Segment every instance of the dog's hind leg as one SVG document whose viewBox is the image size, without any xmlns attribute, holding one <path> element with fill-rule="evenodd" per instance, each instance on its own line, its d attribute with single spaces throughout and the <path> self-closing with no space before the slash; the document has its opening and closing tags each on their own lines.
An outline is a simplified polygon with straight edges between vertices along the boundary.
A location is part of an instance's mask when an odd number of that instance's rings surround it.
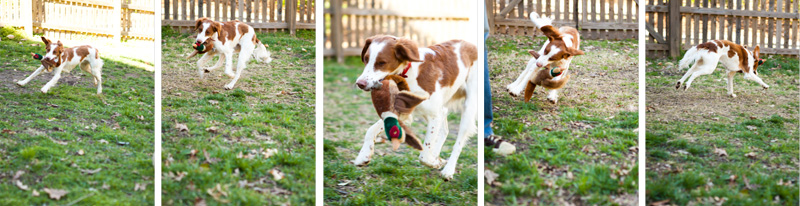
<svg viewBox="0 0 800 206">
<path fill-rule="evenodd" d="M 681 87 L 682 83 L 685 88 L 685 84 L 683 84 L 686 80 L 688 78 L 695 72 L 698 70 L 698 65 L 702 62 L 700 61 L 698 62 L 697 62 L 689 69 L 687 71 L 682 77 L 676 84 L 676 89 L 678 89 Z"/>
<path fill-rule="evenodd" d="M 383 125 L 383 121 L 379 120 L 375 123 L 369 127 L 364 138 L 364 142 L 362 147 L 356 159 L 351 162 L 357 166 L 363 166 L 368 164 L 371 160 L 371 156 L 373 155 L 374 151 L 375 138 L 379 134 L 384 130 Z"/>
<path fill-rule="evenodd" d="M 24 86 L 30 81 L 37 76 L 45 69 L 44 66 L 39 66 L 32 74 L 25 79 L 17 82 L 16 84 L 17 84 L 20 86 Z"/>
<path fill-rule="evenodd" d="M 439 138 L 447 138 L 445 137 L 441 137 L 440 131 L 438 127 L 442 124 L 443 120 L 446 124 L 446 116 L 441 116 L 441 113 L 434 115 L 434 117 L 427 118 L 427 126 L 426 131 L 427 131 L 421 153 L 420 151 L 419 159 L 422 164 L 429 167 L 438 169 L 445 165 L 445 160 L 441 158 L 437 155 L 435 147 L 438 145 Z M 439 100 L 434 102 L 440 102 Z"/>
<path fill-rule="evenodd" d="M 219 55 L 219 58 L 217 62 L 213 66 L 206 69 L 205 72 L 208 73 L 214 70 L 218 69 L 224 65 L 225 60 L 225 56 L 223 55 Z"/>
<path fill-rule="evenodd" d="M 478 93 L 480 85 L 477 79 L 478 79 L 477 69 L 473 67 L 469 74 L 465 85 L 466 91 L 466 97 L 464 110 L 462 112 L 457 138 L 450 156 L 445 167 L 441 172 L 442 177 L 446 180 L 452 179 L 454 174 L 459 156 L 463 148 L 467 143 L 470 137 L 477 133 L 478 103 L 479 98 Z"/>
<path fill-rule="evenodd" d="M 684 88 L 684 90 L 688 90 L 690 87 L 694 79 L 698 77 L 698 76 L 710 74 L 714 71 L 717 62 L 713 62 L 713 64 L 710 64 L 710 61 L 709 63 L 705 63 L 699 66 L 698 67 L 696 71 L 694 71 L 686 82 Z"/>
<path fill-rule="evenodd" d="M 91 61 L 90 64 L 91 73 L 95 79 L 97 88 L 97 94 L 102 94 L 102 68 L 104 63 L 103 63 L 102 59 L 98 59 Z"/>
<path fill-rule="evenodd" d="M 733 90 L 733 81 L 734 77 L 737 72 L 735 71 L 728 71 L 727 77 L 727 81 L 728 95 L 732 97 L 736 97 Z"/>
<path fill-rule="evenodd" d="M 226 85 L 225 84 L 225 89 L 229 90 L 232 89 L 240 77 L 243 71 L 246 67 L 247 63 L 251 57 L 253 50 L 254 52 L 255 45 L 249 44 L 250 45 L 244 44 L 246 45 L 242 45 L 241 52 L 240 52 L 238 57 L 236 71 L 235 75 L 231 81 L 231 82 Z"/>
</svg>

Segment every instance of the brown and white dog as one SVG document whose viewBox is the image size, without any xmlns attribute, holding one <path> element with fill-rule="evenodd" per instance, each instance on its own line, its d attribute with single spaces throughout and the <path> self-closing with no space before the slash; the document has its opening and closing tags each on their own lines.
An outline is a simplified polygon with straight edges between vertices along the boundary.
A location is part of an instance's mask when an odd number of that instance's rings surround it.
<svg viewBox="0 0 800 206">
<path fill-rule="evenodd" d="M 548 17 L 541 17 L 533 11 L 530 15 L 531 20 L 543 33 L 548 39 L 542 48 L 538 52 L 528 51 L 535 57 L 530 59 L 525 69 L 517 79 L 506 87 L 512 96 L 519 96 L 522 91 L 525 90 L 528 83 L 536 77 L 539 69 L 549 65 L 563 69 L 562 75 L 553 78 L 552 81 L 559 81 L 568 74 L 570 62 L 574 56 L 583 55 L 583 51 L 579 50 L 580 40 L 580 35 L 576 29 L 568 26 L 561 27 L 557 30 L 552 24 L 552 18 Z M 558 101 L 558 89 L 549 89 L 547 99 L 554 104 Z"/>
<path fill-rule="evenodd" d="M 217 22 L 204 17 L 196 20 L 196 25 L 195 29 L 198 33 L 196 39 L 197 44 L 209 45 L 202 51 L 196 52 L 204 55 L 197 61 L 198 72 L 201 78 L 207 73 L 222 66 L 223 60 L 225 63 L 225 69 L 224 73 L 228 76 L 233 78 L 232 81 L 224 86 L 225 89 L 232 89 L 244 70 L 247 62 L 252 55 L 259 62 L 271 62 L 270 52 L 265 47 L 256 36 L 255 30 L 250 26 L 239 21 Z M 202 66 L 216 55 L 220 56 L 218 61 L 213 67 L 205 68 Z M 232 66 L 233 54 L 239 51 L 239 55 L 235 74 Z"/>
<path fill-rule="evenodd" d="M 452 179 L 455 171 L 458 158 L 469 137 L 477 133 L 478 92 L 480 87 L 475 62 L 477 58 L 477 49 L 475 45 L 462 40 L 453 40 L 434 45 L 427 48 L 418 48 L 416 43 L 408 39 L 391 36 L 375 36 L 366 40 L 362 53 L 362 60 L 366 67 L 355 83 L 360 89 L 368 91 L 382 87 L 382 82 L 388 75 L 399 75 L 405 77 L 410 92 L 417 93 L 426 93 L 428 98 L 415 107 L 412 114 L 422 118 L 427 123 L 427 130 L 419 158 L 421 163 L 432 168 L 442 168 L 441 175 L 446 179 Z M 447 118 L 449 111 L 462 110 L 458 135 L 451 154 L 447 162 L 438 156 L 449 132 Z M 366 165 L 370 161 L 374 151 L 375 138 L 384 128 L 383 120 L 379 120 L 367 130 L 361 151 L 353 163 L 360 166 Z M 409 121 L 414 118 L 408 117 Z"/>
<path fill-rule="evenodd" d="M 97 94 L 102 94 L 102 71 L 103 61 L 99 56 L 99 50 L 89 45 L 85 45 L 68 48 L 64 48 L 60 40 L 55 43 L 44 37 L 41 37 L 46 49 L 45 55 L 42 57 L 41 66 L 25 79 L 17 82 L 18 85 L 23 86 L 40 74 L 45 70 L 49 72 L 55 71 L 53 78 L 41 88 L 41 92 L 46 93 L 57 83 L 61 76 L 62 71 L 70 72 L 75 66 L 79 65 L 82 70 L 89 73 L 93 76 L 93 82 L 97 87 Z"/>
<path fill-rule="evenodd" d="M 689 68 L 690 64 L 694 63 L 690 69 L 685 74 L 676 84 L 676 89 L 680 88 L 685 80 L 684 90 L 688 89 L 695 78 L 701 75 L 711 74 L 716 68 L 719 62 L 727 69 L 728 96 L 736 97 L 733 91 L 733 78 L 736 73 L 744 73 L 744 78 L 758 83 L 765 89 L 769 88 L 758 75 L 757 68 L 765 61 L 759 58 L 759 53 L 760 49 L 757 45 L 752 52 L 742 46 L 726 40 L 715 40 L 694 46 L 687 51 L 679 63 L 679 69 Z"/>
</svg>

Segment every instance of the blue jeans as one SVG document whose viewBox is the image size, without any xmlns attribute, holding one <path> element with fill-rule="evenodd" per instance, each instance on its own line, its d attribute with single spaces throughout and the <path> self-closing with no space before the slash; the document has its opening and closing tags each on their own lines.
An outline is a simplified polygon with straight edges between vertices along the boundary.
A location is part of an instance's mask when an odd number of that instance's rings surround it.
<svg viewBox="0 0 800 206">
<path fill-rule="evenodd" d="M 487 52 L 488 54 L 488 49 L 485 49 L 484 54 L 484 138 L 494 134 L 492 129 L 491 124 L 493 120 L 492 107 L 491 88 L 489 78 Z M 488 38 L 489 33 L 488 32 L 484 34 L 484 41 Z"/>
</svg>

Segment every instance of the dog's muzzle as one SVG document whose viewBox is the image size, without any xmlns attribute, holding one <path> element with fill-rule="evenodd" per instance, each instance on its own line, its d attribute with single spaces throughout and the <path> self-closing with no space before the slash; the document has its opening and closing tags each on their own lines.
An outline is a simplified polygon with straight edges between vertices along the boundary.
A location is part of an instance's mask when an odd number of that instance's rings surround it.
<svg viewBox="0 0 800 206">
<path fill-rule="evenodd" d="M 359 80 L 356 82 L 356 86 L 360 89 L 361 89 L 365 91 L 369 91 L 382 87 L 382 83 L 380 81 L 376 82 L 374 82 L 371 86 L 367 86 L 369 85 L 367 81 L 365 80 Z"/>
</svg>

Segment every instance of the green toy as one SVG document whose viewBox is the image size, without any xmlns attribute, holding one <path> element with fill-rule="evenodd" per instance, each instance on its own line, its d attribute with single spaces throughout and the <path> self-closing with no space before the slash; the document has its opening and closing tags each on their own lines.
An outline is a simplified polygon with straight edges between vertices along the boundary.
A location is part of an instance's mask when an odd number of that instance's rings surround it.
<svg viewBox="0 0 800 206">
<path fill-rule="evenodd" d="M 551 76 L 554 77 L 561 75 L 562 72 L 554 73 L 554 70 L 558 68 L 559 67 L 553 67 L 555 68 L 551 68 L 550 73 Z"/>
<path fill-rule="evenodd" d="M 402 134 L 403 132 L 398 120 L 394 117 L 388 117 L 383 120 L 384 124 L 384 130 L 387 136 L 390 140 L 394 138 L 399 140 L 403 136 Z"/>
<path fill-rule="evenodd" d="M 203 44 L 199 43 L 195 43 L 193 46 L 194 49 L 201 52 L 204 51 L 205 47 Z"/>
<path fill-rule="evenodd" d="M 34 59 L 38 60 L 42 60 L 43 58 L 43 56 L 39 54 L 35 53 L 31 53 L 31 55 L 32 55 Z"/>
</svg>

